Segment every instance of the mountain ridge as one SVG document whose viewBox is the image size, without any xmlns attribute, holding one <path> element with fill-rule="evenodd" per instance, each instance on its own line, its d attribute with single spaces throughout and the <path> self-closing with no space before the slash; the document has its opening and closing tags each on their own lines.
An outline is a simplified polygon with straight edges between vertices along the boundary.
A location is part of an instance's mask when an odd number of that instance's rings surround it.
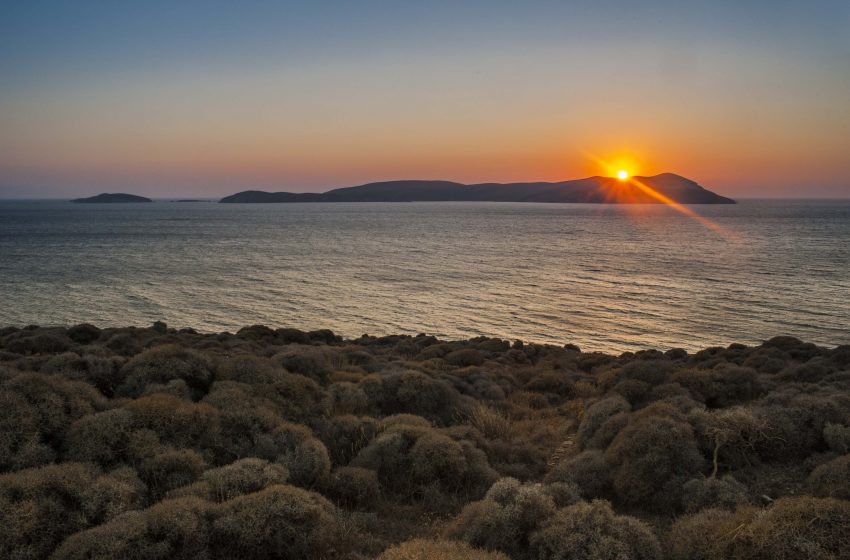
<svg viewBox="0 0 850 560">
<path fill-rule="evenodd" d="M 673 173 L 663 173 L 650 177 L 633 177 L 626 180 L 598 176 L 555 182 L 483 183 L 470 184 L 441 180 L 390 180 L 334 189 L 321 193 L 270 192 L 255 190 L 242 191 L 222 198 L 220 203 L 286 203 L 309 202 L 372 202 L 463 201 L 492 202 L 589 203 L 636 204 L 674 202 L 684 204 L 735 204 L 734 200 L 709 191 L 694 181 Z"/>
</svg>

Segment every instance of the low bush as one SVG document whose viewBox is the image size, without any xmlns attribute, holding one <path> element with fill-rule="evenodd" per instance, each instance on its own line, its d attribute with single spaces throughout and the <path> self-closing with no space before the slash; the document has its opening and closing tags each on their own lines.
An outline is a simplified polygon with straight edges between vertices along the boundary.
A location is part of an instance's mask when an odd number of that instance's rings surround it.
<svg viewBox="0 0 850 560">
<path fill-rule="evenodd" d="M 496 552 L 480 550 L 461 542 L 431 539 L 415 539 L 387 549 L 376 560 L 510 560 L 506 555 Z"/>
<path fill-rule="evenodd" d="M 530 539 L 530 557 L 536 560 L 557 560 L 569 558 L 580 558 L 586 560 L 607 560 L 613 558 L 636 560 L 658 560 L 662 558 L 661 548 L 655 536 L 649 527 L 635 518 L 615 514 L 608 503 L 603 501 L 594 501 L 590 503 L 584 502 L 558 510 L 545 524 L 541 529 L 533 533 Z"/>
<path fill-rule="evenodd" d="M 368 509 L 374 506 L 381 494 L 380 485 L 376 473 L 369 469 L 343 466 L 335 469 L 330 475 L 324 485 L 324 494 L 343 507 L 357 509 Z"/>
<path fill-rule="evenodd" d="M 834 459 L 815 468 L 809 477 L 807 483 L 813 495 L 821 497 L 830 497 L 850 500 L 850 453 Z"/>
<path fill-rule="evenodd" d="M 275 485 L 258 492 L 235 498 L 221 504 L 214 510 L 210 536 L 210 544 L 214 551 L 213 558 L 271 560 L 304 560 L 325 558 L 333 548 L 340 529 L 334 505 L 318 494 L 287 485 Z"/>
</svg>

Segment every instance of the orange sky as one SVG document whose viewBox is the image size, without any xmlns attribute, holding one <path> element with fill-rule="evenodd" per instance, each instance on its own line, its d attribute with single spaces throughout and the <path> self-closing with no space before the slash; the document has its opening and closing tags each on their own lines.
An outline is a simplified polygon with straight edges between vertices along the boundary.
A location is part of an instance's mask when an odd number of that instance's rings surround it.
<svg viewBox="0 0 850 560">
<path fill-rule="evenodd" d="M 622 6 L 595 9 L 532 3 L 524 10 L 496 2 L 484 18 L 470 3 L 444 4 L 413 14 L 414 8 L 348 13 L 341 11 L 212 14 L 178 13 L 164 4 L 141 14 L 102 13 L 111 27 L 92 27 L 98 20 L 65 18 L 56 30 L 32 13 L 9 13 L 5 53 L 0 56 L 0 197 L 76 196 L 110 190 L 158 196 L 218 196 L 249 188 L 306 191 L 397 178 L 439 178 L 466 182 L 560 180 L 607 173 L 587 153 L 622 164 L 636 174 L 676 172 L 731 197 L 850 197 L 850 11 L 840 3 L 816 2 L 802 13 L 786 7 L 765 12 L 722 2 L 685 9 L 632 14 Z M 304 19 L 298 28 L 286 28 L 294 14 Z"/>
</svg>

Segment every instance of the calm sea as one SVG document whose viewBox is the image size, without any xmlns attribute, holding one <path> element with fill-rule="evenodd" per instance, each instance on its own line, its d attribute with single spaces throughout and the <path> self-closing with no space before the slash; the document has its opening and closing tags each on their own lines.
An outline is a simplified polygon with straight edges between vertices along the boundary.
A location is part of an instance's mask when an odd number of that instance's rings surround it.
<svg viewBox="0 0 850 560">
<path fill-rule="evenodd" d="M 100 326 L 146 325 L 156 320 L 204 331 L 234 330 L 252 323 L 308 329 L 329 328 L 346 336 L 428 332 L 452 339 L 484 335 L 560 344 L 575 343 L 584 349 L 612 351 L 678 347 L 693 349 L 736 342 L 752 344 L 785 333 L 824 345 L 850 344 L 850 202 L 746 201 L 734 206 L 693 206 L 712 226 L 667 207 L 488 203 L 287 204 L 249 205 L 163 202 L 131 205 L 79 205 L 57 201 L 0 201 L 0 325 L 69 325 L 87 321 Z"/>
</svg>

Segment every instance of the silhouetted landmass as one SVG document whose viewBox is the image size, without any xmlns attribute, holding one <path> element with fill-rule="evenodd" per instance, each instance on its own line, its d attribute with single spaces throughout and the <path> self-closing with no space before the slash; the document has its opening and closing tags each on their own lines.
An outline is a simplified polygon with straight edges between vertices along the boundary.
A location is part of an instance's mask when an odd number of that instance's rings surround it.
<svg viewBox="0 0 850 560">
<path fill-rule="evenodd" d="M 449 201 L 526 202 L 551 203 L 663 203 L 665 198 L 681 204 L 735 204 L 734 200 L 718 195 L 683 177 L 669 173 L 648 177 L 635 177 L 623 182 L 615 178 L 597 177 L 551 183 L 490 183 L 466 185 L 447 181 L 432 181 L 412 180 L 380 182 L 332 190 L 324 193 L 304 193 L 245 191 L 221 199 L 221 203 L 284 203 L 307 202 L 382 202 Z"/>
<path fill-rule="evenodd" d="M 847 558 L 850 517 L 850 346 L 825 348 L 779 336 L 753 348 L 738 344 L 690 353 L 680 349 L 613 354 L 487 338 L 445 342 L 428 335 L 342 338 L 327 330 L 304 331 L 255 325 L 234 333 L 202 334 L 157 323 L 150 328 L 101 329 L 86 323 L 69 328 L 0 328 L 0 558 L 32 559 L 149 558 L 189 559 L 504 560 L 616 559 L 661 560 Z"/>
<path fill-rule="evenodd" d="M 137 203 L 152 202 L 152 200 L 148 198 L 136 195 L 121 193 L 103 193 L 98 195 L 86 198 L 73 199 L 71 202 L 78 203 Z"/>
</svg>

